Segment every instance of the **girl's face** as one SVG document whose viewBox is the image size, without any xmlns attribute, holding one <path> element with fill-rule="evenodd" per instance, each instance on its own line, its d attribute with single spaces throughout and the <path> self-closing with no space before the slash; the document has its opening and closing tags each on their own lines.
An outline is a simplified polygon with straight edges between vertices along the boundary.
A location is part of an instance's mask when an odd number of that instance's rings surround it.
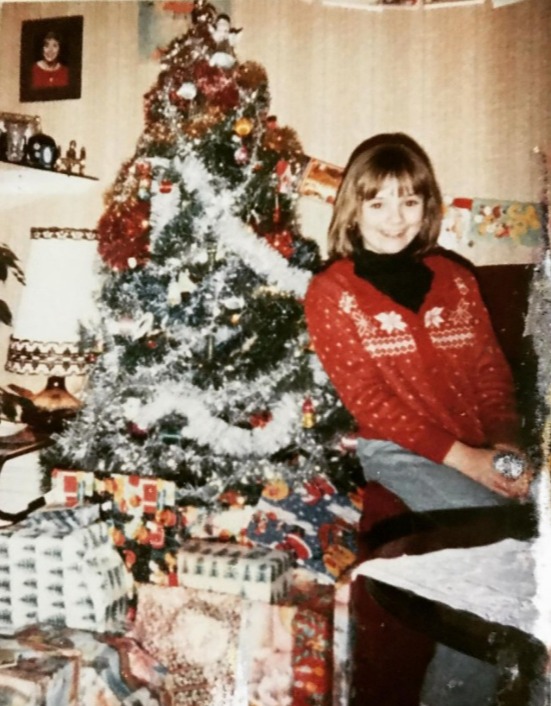
<svg viewBox="0 0 551 706">
<path fill-rule="evenodd" d="M 56 39 L 51 38 L 44 40 L 43 49 L 43 56 L 47 63 L 54 63 L 57 59 L 59 54 L 60 48 L 59 43 Z"/>
<path fill-rule="evenodd" d="M 362 236 L 363 244 L 366 249 L 376 253 L 393 254 L 400 252 L 411 242 L 420 231 L 422 225 L 424 213 L 424 198 L 413 193 L 407 183 L 400 182 L 394 177 L 387 177 L 374 198 L 362 202 L 358 224 Z"/>
</svg>

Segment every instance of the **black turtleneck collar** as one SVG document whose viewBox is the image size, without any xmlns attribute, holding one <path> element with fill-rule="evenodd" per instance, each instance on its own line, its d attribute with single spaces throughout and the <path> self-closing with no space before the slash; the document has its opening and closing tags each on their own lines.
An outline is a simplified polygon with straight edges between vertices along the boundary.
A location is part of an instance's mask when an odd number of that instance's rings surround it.
<svg viewBox="0 0 551 706">
<path fill-rule="evenodd" d="M 418 247 L 418 242 L 416 237 L 406 248 L 396 254 L 385 254 L 377 253 L 358 247 L 353 254 L 354 271 L 356 275 L 368 281 L 380 291 L 389 296 L 397 303 L 415 312 L 419 311 L 432 284 L 433 272 L 424 262 L 415 255 L 415 251 Z"/>
</svg>

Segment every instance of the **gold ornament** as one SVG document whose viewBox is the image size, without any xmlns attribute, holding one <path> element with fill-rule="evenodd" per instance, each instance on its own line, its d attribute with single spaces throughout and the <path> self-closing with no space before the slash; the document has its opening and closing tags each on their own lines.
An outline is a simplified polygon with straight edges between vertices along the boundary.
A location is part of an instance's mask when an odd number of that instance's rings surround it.
<svg viewBox="0 0 551 706">
<path fill-rule="evenodd" d="M 306 429 L 310 429 L 314 427 L 316 422 L 315 413 L 315 409 L 311 399 L 307 397 L 302 406 L 302 427 Z"/>
<path fill-rule="evenodd" d="M 245 137 L 250 134 L 253 128 L 253 122 L 249 118 L 243 117 L 237 120 L 234 124 L 234 132 L 240 137 Z"/>
</svg>

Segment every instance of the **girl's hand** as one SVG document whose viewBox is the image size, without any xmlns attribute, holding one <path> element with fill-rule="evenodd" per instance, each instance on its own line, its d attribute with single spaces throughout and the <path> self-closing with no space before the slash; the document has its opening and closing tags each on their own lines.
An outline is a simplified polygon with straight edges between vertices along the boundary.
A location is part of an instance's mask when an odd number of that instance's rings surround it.
<svg viewBox="0 0 551 706">
<path fill-rule="evenodd" d="M 510 479 L 502 475 L 494 468 L 493 459 L 499 449 L 481 449 L 470 447 L 460 442 L 455 442 L 450 449 L 444 460 L 445 464 L 455 468 L 477 482 L 483 485 L 496 493 L 509 498 L 523 499 L 528 496 L 530 489 L 530 484 L 533 478 L 533 471 L 529 468 L 517 479 Z M 520 453 L 516 449 L 514 453 Z"/>
</svg>

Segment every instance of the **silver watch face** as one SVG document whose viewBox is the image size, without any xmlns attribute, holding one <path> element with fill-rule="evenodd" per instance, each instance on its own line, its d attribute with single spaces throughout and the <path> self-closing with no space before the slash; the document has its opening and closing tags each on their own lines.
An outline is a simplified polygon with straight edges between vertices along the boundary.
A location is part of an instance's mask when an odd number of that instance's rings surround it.
<svg viewBox="0 0 551 706">
<path fill-rule="evenodd" d="M 496 453 L 493 459 L 493 465 L 496 471 L 505 477 L 512 479 L 516 479 L 520 477 L 525 470 L 525 462 L 523 458 L 517 454 L 503 451 Z"/>
</svg>

